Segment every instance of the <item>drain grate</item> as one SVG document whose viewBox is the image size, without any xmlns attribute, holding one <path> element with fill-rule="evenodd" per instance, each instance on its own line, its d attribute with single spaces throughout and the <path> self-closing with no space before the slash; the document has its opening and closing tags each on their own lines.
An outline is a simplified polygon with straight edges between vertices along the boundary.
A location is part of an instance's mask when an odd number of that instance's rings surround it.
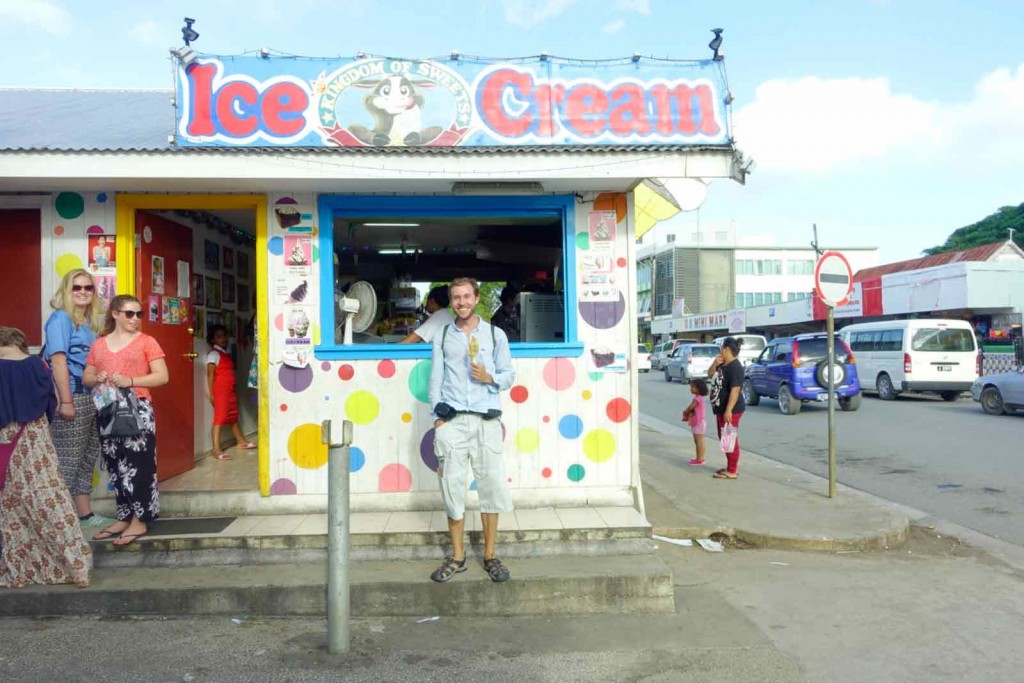
<svg viewBox="0 0 1024 683">
<path fill-rule="evenodd" d="M 149 525 L 149 531 L 148 536 L 173 536 L 189 534 L 215 534 L 223 532 L 237 517 L 210 517 L 208 518 L 179 518 L 159 519 Z"/>
</svg>

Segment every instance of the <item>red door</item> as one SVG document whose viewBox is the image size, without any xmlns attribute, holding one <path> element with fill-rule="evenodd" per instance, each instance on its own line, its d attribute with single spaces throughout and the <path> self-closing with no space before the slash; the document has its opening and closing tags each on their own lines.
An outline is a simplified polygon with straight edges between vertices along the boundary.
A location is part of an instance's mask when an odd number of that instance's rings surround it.
<svg viewBox="0 0 1024 683">
<path fill-rule="evenodd" d="M 0 324 L 21 329 L 30 345 L 40 345 L 42 341 L 42 311 L 40 275 L 41 253 L 40 213 L 35 209 L 0 211 L 0 243 L 2 247 L 4 266 L 0 270 L 0 292 L 4 293 L 0 300 Z"/>
<path fill-rule="evenodd" d="M 143 331 L 155 338 L 165 352 L 169 375 L 169 384 L 152 390 L 157 423 L 158 463 L 158 479 L 163 480 L 194 468 L 194 350 L 191 323 L 193 315 L 191 298 L 185 298 L 185 317 L 181 318 L 181 308 L 175 305 L 186 290 L 179 291 L 179 263 L 186 262 L 191 275 L 193 246 L 191 229 L 169 220 L 143 211 L 136 213 L 137 257 L 137 293 L 144 310 Z"/>
</svg>

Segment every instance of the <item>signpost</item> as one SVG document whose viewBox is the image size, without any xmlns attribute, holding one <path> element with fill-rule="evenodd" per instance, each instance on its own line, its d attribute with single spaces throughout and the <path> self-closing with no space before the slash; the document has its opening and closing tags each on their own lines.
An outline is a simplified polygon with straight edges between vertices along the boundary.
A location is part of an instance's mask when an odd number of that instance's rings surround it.
<svg viewBox="0 0 1024 683">
<path fill-rule="evenodd" d="M 350 446 L 352 441 L 353 425 L 347 420 L 342 423 L 342 443 L 336 443 L 331 420 L 324 420 L 321 425 L 321 441 L 328 449 L 328 588 L 327 594 L 328 649 L 331 654 L 344 654 L 350 651 L 350 623 L 349 552 L 350 518 L 349 494 Z"/>
<path fill-rule="evenodd" d="M 815 291 L 817 296 L 827 306 L 827 368 L 828 390 L 828 444 L 829 498 L 835 498 L 836 480 L 835 431 L 834 427 L 835 409 L 835 346 L 834 313 L 835 307 L 846 303 L 853 289 L 853 273 L 848 261 L 840 252 L 828 251 L 820 256 L 815 269 Z"/>
</svg>

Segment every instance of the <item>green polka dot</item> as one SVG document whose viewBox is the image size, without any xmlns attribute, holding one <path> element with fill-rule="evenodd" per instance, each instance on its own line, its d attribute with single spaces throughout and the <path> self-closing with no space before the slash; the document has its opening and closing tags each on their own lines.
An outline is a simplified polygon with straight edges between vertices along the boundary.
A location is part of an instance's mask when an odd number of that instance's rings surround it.
<svg viewBox="0 0 1024 683">
<path fill-rule="evenodd" d="M 427 359 L 418 363 L 414 367 L 410 373 L 408 381 L 409 390 L 416 399 L 423 403 L 429 403 L 429 385 L 432 362 Z"/>
<path fill-rule="evenodd" d="M 589 378 L 593 381 L 599 381 L 604 378 L 605 373 L 599 372 L 589 372 L 588 374 Z"/>
<path fill-rule="evenodd" d="M 82 260 L 77 254 L 65 253 L 58 257 L 55 262 L 55 270 L 59 277 L 63 278 L 70 271 L 83 267 Z"/>
<path fill-rule="evenodd" d="M 55 208 L 59 216 L 64 219 L 73 219 L 82 215 L 84 211 L 84 199 L 80 194 L 72 192 L 63 192 L 57 195 L 55 202 Z"/>
<path fill-rule="evenodd" d="M 570 481 L 575 482 L 581 481 L 585 476 L 585 468 L 579 464 L 573 464 L 567 470 L 567 476 Z"/>
<path fill-rule="evenodd" d="M 523 428 L 517 433 L 516 440 L 516 445 L 518 450 L 523 453 L 528 453 L 536 451 L 539 446 L 540 440 L 539 433 L 535 430 L 528 428 Z"/>
<path fill-rule="evenodd" d="M 615 454 L 616 448 L 616 441 L 614 435 L 606 429 L 594 429 L 585 436 L 583 442 L 583 448 L 584 454 L 587 458 L 596 463 L 601 463 L 607 461 Z"/>
<path fill-rule="evenodd" d="M 590 246 L 590 240 L 589 233 L 585 231 L 576 234 L 576 246 L 578 250 L 588 250 Z"/>
</svg>

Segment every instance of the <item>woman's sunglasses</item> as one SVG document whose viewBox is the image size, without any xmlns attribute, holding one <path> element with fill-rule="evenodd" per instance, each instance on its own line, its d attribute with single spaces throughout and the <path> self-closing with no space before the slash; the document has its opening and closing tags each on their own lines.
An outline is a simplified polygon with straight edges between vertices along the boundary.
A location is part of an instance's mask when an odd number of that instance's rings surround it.
<svg viewBox="0 0 1024 683">
<path fill-rule="evenodd" d="M 130 319 L 138 317 L 141 321 L 142 315 L 142 310 L 122 310 L 117 312 L 121 313 L 125 318 Z"/>
<path fill-rule="evenodd" d="M 72 292 L 81 292 L 79 291 L 93 292 L 95 288 L 94 285 L 78 285 L 76 284 L 72 286 Z"/>
</svg>

